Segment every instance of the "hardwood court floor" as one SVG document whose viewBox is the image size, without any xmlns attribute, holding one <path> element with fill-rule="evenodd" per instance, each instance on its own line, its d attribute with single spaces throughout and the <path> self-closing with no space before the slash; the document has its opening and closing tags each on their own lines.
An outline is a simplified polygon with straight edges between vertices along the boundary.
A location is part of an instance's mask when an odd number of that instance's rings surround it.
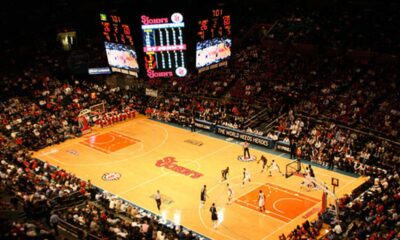
<svg viewBox="0 0 400 240">
<path fill-rule="evenodd" d="M 279 234 L 289 232 L 298 224 L 304 222 L 306 218 L 314 219 L 320 207 L 322 192 L 315 190 L 308 192 L 299 188 L 302 178 L 294 176 L 288 179 L 277 173 L 271 177 L 261 172 L 261 165 L 254 162 L 245 163 L 237 160 L 238 155 L 242 155 L 242 147 L 235 141 L 230 142 L 150 120 L 143 116 L 139 116 L 135 119 L 102 129 L 97 128 L 89 135 L 47 148 L 35 153 L 35 157 L 67 170 L 86 180 L 90 179 L 93 184 L 118 196 L 213 239 L 278 239 Z M 315 176 L 330 185 L 331 177 L 339 178 L 340 185 L 336 190 L 338 197 L 350 192 L 366 179 L 352 177 L 315 167 Z M 250 148 L 251 154 L 260 157 L 262 153 L 270 160 L 275 159 L 283 171 L 285 165 L 291 161 L 282 155 L 275 155 Z M 231 204 L 227 204 L 227 190 L 226 183 L 221 183 L 221 170 L 230 166 L 228 181 L 233 188 L 235 198 Z M 217 229 L 213 229 L 209 209 L 212 202 L 215 202 L 221 221 Z M 266 196 L 266 212 L 259 212 L 257 206 L 257 196 L 261 188 Z M 200 191 L 203 185 L 207 185 L 208 197 L 204 208 L 200 208 Z M 153 195 L 157 189 L 161 191 L 163 202 L 161 211 L 157 210 Z M 242 173 L 244 167 L 250 170 L 252 181 L 241 187 Z M 119 174 L 120 178 L 116 180 L 106 181 Z"/>
</svg>

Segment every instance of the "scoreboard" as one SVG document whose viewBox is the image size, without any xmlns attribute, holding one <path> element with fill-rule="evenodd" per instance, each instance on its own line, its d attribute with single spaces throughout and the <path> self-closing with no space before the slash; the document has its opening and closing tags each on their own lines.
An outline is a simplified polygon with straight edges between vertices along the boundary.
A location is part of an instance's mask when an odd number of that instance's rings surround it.
<svg viewBox="0 0 400 240">
<path fill-rule="evenodd" d="M 231 47 L 232 43 L 231 36 L 231 16 L 224 8 L 215 8 L 217 9 L 212 9 L 208 16 L 199 21 L 198 22 L 197 40 L 196 49 L 196 67 L 200 72 L 218 67 L 227 65 L 227 60 L 231 55 Z"/>
<path fill-rule="evenodd" d="M 120 16 L 116 15 L 111 15 L 107 16 L 106 14 L 100 14 L 101 23 L 103 28 L 103 34 L 105 41 L 120 44 L 129 45 L 133 47 L 134 47 L 133 36 L 132 38 L 131 31 L 129 25 L 122 23 L 121 20 Z"/>
<path fill-rule="evenodd" d="M 183 32 L 185 25 L 182 13 L 174 13 L 169 17 L 155 18 L 151 18 L 145 15 L 141 16 L 143 40 L 144 61 L 145 63 L 146 73 L 149 78 L 162 77 L 170 77 L 175 76 L 182 77 L 187 74 L 185 59 L 186 45 L 184 41 Z"/>
<path fill-rule="evenodd" d="M 231 16 L 227 12 L 227 11 L 221 8 L 211 9 L 211 14 L 202 20 L 198 21 L 198 31 L 197 33 L 198 37 L 198 41 L 202 41 L 209 40 L 215 38 L 220 38 L 224 37 L 229 38 L 231 37 Z"/>
<path fill-rule="evenodd" d="M 133 37 L 129 25 L 122 22 L 120 16 L 114 14 L 112 15 L 108 15 L 101 12 L 100 16 L 107 57 L 108 62 L 110 67 L 113 72 L 119 72 L 131 75 L 138 76 L 139 67 L 137 61 L 137 56 L 135 51 Z"/>
</svg>

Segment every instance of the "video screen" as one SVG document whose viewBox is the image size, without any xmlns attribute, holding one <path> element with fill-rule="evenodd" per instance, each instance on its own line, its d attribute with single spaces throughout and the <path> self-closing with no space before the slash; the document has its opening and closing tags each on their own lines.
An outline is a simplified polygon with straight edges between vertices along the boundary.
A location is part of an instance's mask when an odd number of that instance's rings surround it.
<svg viewBox="0 0 400 240">
<path fill-rule="evenodd" d="M 136 75 L 139 69 L 139 65 L 138 65 L 136 52 L 129 46 L 127 45 L 118 44 L 110 42 L 105 42 L 105 46 L 108 62 L 113 72 L 120 72 L 138 76 Z"/>
<path fill-rule="evenodd" d="M 216 64 L 228 59 L 231 55 L 231 39 L 223 38 L 213 38 L 215 39 L 207 40 L 202 42 L 198 42 L 196 48 L 196 68 L 200 68 L 209 66 L 213 64 Z"/>
</svg>

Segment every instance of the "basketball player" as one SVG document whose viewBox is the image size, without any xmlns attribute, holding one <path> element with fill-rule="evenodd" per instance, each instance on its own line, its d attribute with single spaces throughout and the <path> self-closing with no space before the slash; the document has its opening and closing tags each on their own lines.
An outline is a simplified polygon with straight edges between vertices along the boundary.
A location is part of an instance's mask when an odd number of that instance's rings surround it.
<svg viewBox="0 0 400 240">
<path fill-rule="evenodd" d="M 308 165 L 310 177 L 315 178 L 315 175 L 313 170 L 310 164 Z"/>
<path fill-rule="evenodd" d="M 315 175 L 311 165 L 310 164 L 308 165 L 309 173 L 308 171 L 309 177 L 313 180 L 315 180 Z M 312 181 L 312 185 L 315 189 L 316 188 L 316 184 L 313 182 Z"/>
<path fill-rule="evenodd" d="M 215 206 L 215 203 L 212 203 L 212 206 L 210 207 L 211 217 L 211 221 L 212 219 L 214 229 L 218 228 L 217 227 L 218 221 L 218 217 L 217 210 Z"/>
<path fill-rule="evenodd" d="M 229 184 L 228 182 L 227 184 L 228 199 L 227 205 L 228 203 L 228 205 L 230 204 L 233 197 L 233 190 Z"/>
<path fill-rule="evenodd" d="M 301 159 L 299 158 L 297 158 L 296 163 L 297 161 L 297 165 L 296 172 L 299 173 L 301 172 L 301 166 L 302 168 L 301 163 Z"/>
<path fill-rule="evenodd" d="M 195 132 L 196 131 L 195 118 L 193 117 L 192 116 L 190 124 L 191 130 L 191 132 Z"/>
<path fill-rule="evenodd" d="M 206 202 L 206 197 L 208 197 L 206 187 L 206 186 L 205 184 L 201 190 L 201 208 L 204 208 L 205 200 Z"/>
<path fill-rule="evenodd" d="M 222 175 L 222 182 L 227 180 L 227 176 L 229 173 L 229 166 L 225 169 L 224 169 L 221 171 Z"/>
<path fill-rule="evenodd" d="M 268 160 L 267 159 L 263 154 L 260 159 L 257 163 L 259 163 L 261 160 L 263 164 L 262 168 L 261 173 L 264 172 L 265 169 L 266 171 L 267 165 Z"/>
<path fill-rule="evenodd" d="M 246 154 L 246 152 L 248 157 L 247 158 L 250 158 L 249 147 L 250 144 L 246 141 L 243 143 L 244 154 L 243 157 L 246 158 Z"/>
<path fill-rule="evenodd" d="M 160 210 L 161 202 L 161 197 L 160 192 L 158 189 L 157 191 L 154 196 L 154 197 L 156 201 L 158 210 Z"/>
<path fill-rule="evenodd" d="M 258 202 L 259 209 L 261 212 L 265 211 L 265 196 L 263 192 L 262 191 L 262 190 L 259 191 Z"/>
<path fill-rule="evenodd" d="M 306 187 L 308 192 L 309 190 L 310 192 L 310 189 L 314 184 L 311 179 L 312 179 L 310 172 L 310 171 L 309 167 L 306 167 L 304 176 L 304 180 L 302 181 L 300 185 L 300 190 L 302 187 Z"/>
<path fill-rule="evenodd" d="M 249 181 L 247 182 L 251 182 L 251 178 L 250 173 L 245 167 L 243 170 L 243 179 L 241 187 L 243 187 L 245 183 L 245 182 Z"/>
<path fill-rule="evenodd" d="M 272 171 L 277 171 L 278 169 L 279 173 L 281 173 L 279 165 L 274 161 L 276 160 L 272 160 L 272 162 L 270 166 L 267 168 L 271 169 L 269 171 L 269 176 L 272 176 Z"/>
</svg>

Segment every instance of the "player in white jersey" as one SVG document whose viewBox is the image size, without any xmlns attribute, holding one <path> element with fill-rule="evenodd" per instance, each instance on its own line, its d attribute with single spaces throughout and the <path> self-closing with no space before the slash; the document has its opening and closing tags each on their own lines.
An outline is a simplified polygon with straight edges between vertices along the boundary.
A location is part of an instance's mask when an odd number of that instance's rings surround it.
<svg viewBox="0 0 400 240">
<path fill-rule="evenodd" d="M 272 160 L 272 162 L 270 166 L 269 167 L 269 176 L 272 176 L 272 171 L 279 171 L 279 173 L 281 173 L 279 165 L 274 161 L 276 160 Z"/>
<path fill-rule="evenodd" d="M 227 204 L 230 204 L 233 197 L 233 190 L 231 186 L 230 187 L 229 183 L 227 183 L 227 190 L 228 196 L 228 200 Z"/>
<path fill-rule="evenodd" d="M 301 184 L 300 188 L 304 187 L 303 186 L 307 187 L 307 191 L 310 191 L 311 187 L 312 187 L 316 188 L 315 179 L 315 175 L 313 170 L 310 164 L 308 167 L 307 166 L 305 172 L 304 177 L 305 177 L 303 182 Z"/>
<path fill-rule="evenodd" d="M 265 196 L 263 192 L 262 191 L 262 190 L 259 191 L 258 202 L 259 209 L 261 212 L 265 211 Z"/>
<path fill-rule="evenodd" d="M 304 176 L 304 180 L 302 181 L 300 185 L 300 190 L 302 187 L 306 187 L 308 192 L 309 190 L 310 192 L 310 189 L 313 185 L 312 180 L 311 182 L 310 169 L 307 167 L 306 167 Z"/>
<path fill-rule="evenodd" d="M 243 175 L 242 188 L 244 185 L 246 181 L 251 182 L 251 178 L 250 173 L 245 167 L 243 170 Z"/>
</svg>

